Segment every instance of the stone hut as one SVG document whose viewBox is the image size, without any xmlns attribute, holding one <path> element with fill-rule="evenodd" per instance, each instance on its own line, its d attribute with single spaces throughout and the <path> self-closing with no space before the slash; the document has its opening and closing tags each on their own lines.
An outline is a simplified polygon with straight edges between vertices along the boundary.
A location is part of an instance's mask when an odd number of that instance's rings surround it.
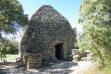
<svg viewBox="0 0 111 74">
<path fill-rule="evenodd" d="M 27 57 L 30 56 L 34 59 L 31 60 L 34 62 L 34 61 L 37 62 L 37 59 L 40 59 L 39 62 L 41 61 L 41 65 L 49 63 L 51 61 L 52 61 L 56 59 L 63 60 L 70 60 L 72 59 L 71 50 L 72 49 L 74 48 L 75 39 L 73 31 L 70 24 L 69 23 L 65 17 L 63 16 L 52 7 L 49 5 L 45 5 L 43 6 L 36 11 L 35 14 L 33 14 L 29 23 L 25 31 L 21 41 L 20 48 L 21 55 L 22 61 L 25 63 L 23 64 L 27 64 L 27 63 L 30 59 Z M 36 64 L 35 62 L 34 66 Z"/>
</svg>

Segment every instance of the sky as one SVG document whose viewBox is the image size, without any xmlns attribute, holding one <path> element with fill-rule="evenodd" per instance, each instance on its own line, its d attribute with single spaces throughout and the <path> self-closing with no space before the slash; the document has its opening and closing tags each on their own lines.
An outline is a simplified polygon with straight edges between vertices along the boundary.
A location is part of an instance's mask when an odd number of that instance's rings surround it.
<svg viewBox="0 0 111 74">
<path fill-rule="evenodd" d="M 75 26 L 80 33 L 82 30 L 82 26 L 78 23 L 79 9 L 80 5 L 82 1 L 83 0 L 17 0 L 22 4 L 24 11 L 25 12 L 23 13 L 28 14 L 29 20 L 31 18 L 32 14 L 33 14 L 43 5 L 51 5 L 52 6 L 65 17 L 66 17 L 69 22 L 74 29 Z"/>
</svg>

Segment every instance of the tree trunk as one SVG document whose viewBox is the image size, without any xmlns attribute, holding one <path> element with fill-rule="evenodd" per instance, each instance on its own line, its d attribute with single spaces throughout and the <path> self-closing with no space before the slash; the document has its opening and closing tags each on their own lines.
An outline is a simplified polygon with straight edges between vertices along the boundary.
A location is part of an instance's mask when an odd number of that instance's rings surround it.
<svg viewBox="0 0 111 74">
<path fill-rule="evenodd" d="M 101 54 L 101 53 L 97 48 L 96 50 L 97 52 L 101 61 L 102 65 L 105 66 L 104 60 Z"/>
<path fill-rule="evenodd" d="M 0 31 L 0 40 L 2 37 L 1 32 L 1 28 Z"/>
<path fill-rule="evenodd" d="M 2 38 L 1 33 L 0 31 L 0 40 Z"/>
</svg>

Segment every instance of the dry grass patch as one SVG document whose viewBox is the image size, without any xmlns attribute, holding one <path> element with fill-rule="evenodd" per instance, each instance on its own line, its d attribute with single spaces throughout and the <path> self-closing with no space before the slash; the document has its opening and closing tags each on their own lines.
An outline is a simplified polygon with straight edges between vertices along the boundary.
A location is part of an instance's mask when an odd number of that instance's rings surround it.
<svg viewBox="0 0 111 74">
<path fill-rule="evenodd" d="M 96 64 L 92 66 L 83 72 L 83 74 L 111 74 L 111 64 L 110 64 L 104 68 L 102 67 L 98 67 L 98 65 Z"/>
</svg>

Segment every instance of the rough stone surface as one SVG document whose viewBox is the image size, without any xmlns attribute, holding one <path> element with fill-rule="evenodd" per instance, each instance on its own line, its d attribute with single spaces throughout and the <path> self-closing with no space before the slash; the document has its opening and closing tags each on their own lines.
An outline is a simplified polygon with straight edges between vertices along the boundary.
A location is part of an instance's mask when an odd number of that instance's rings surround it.
<svg viewBox="0 0 111 74">
<path fill-rule="evenodd" d="M 41 54 L 27 54 L 28 58 L 27 65 L 27 69 L 31 69 L 40 67 L 42 62 L 41 63 L 42 58 Z"/>
<path fill-rule="evenodd" d="M 55 46 L 57 45 L 61 45 L 62 48 L 61 49 L 60 48 L 59 46 L 59 50 L 61 50 L 61 52 L 58 52 L 58 54 L 60 53 L 62 59 L 63 59 L 71 60 L 72 58 L 71 49 L 73 49 L 75 44 L 74 44 L 76 40 L 75 39 L 73 31 L 69 23 L 65 17 L 64 17 L 52 7 L 48 5 L 45 5 L 43 6 L 39 9 L 38 10 L 31 18 L 30 22 L 25 31 L 21 41 L 20 47 L 21 57 L 25 65 L 27 62 L 27 56 L 25 56 L 29 53 L 34 54 L 38 54 L 38 53 L 42 55 L 42 64 L 46 64 L 50 62 L 50 60 L 57 58 L 58 59 L 56 56 L 57 52 L 56 53 L 57 49 Z M 33 60 L 35 60 L 34 58 Z"/>
</svg>

